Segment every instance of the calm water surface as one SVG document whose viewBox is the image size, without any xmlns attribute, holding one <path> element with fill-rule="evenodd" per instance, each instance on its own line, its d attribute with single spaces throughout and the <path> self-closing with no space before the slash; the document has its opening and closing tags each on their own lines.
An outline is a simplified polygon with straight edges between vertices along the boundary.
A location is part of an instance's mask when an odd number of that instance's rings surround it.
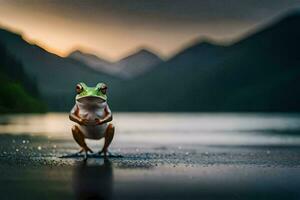
<svg viewBox="0 0 300 200">
<path fill-rule="evenodd" d="M 195 144 L 212 145 L 218 144 L 227 145 L 288 144 L 300 144 L 300 115 L 294 114 L 175 114 L 153 113 L 114 113 L 114 123 L 117 129 L 116 140 L 121 143 L 126 142 L 135 143 L 168 144 L 191 143 Z M 50 138 L 67 139 L 71 139 L 71 134 L 70 130 L 73 123 L 68 118 L 68 113 L 50 113 L 48 114 L 26 115 L 8 115 L 0 116 L 0 134 L 26 134 L 35 136 L 38 135 L 46 136 Z"/>
</svg>

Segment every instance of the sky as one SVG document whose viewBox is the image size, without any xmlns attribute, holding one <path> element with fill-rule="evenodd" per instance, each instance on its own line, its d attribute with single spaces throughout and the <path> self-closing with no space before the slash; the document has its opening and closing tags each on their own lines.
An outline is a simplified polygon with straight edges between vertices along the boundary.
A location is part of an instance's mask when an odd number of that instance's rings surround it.
<svg viewBox="0 0 300 200">
<path fill-rule="evenodd" d="M 0 0 L 0 27 L 21 33 L 27 41 L 37 44 L 49 51 L 62 56 L 66 56 L 72 51 L 77 49 L 95 54 L 111 61 L 115 61 L 135 50 L 141 48 L 148 48 L 166 58 L 171 56 L 194 41 L 208 38 L 217 42 L 230 43 L 253 31 L 292 10 L 300 8 L 300 0 L 80 0 Z"/>
</svg>

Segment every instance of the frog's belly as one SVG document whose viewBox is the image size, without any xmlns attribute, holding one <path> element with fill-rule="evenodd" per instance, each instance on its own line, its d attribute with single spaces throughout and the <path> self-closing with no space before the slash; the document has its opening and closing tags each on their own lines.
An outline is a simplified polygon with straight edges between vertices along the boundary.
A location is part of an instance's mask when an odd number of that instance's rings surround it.
<svg viewBox="0 0 300 200">
<path fill-rule="evenodd" d="M 92 126 L 84 126 L 80 125 L 79 127 L 83 134 L 84 134 L 85 138 L 90 139 L 100 139 L 104 137 L 106 130 L 108 126 L 108 125 L 106 122 L 105 124 Z"/>
</svg>

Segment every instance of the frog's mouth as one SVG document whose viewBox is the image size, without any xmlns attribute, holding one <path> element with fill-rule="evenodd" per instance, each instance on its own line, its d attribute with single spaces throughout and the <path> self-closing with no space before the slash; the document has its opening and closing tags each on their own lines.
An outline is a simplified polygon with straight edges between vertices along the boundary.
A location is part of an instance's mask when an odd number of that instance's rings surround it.
<svg viewBox="0 0 300 200">
<path fill-rule="evenodd" d="M 97 104 L 102 103 L 106 101 L 105 99 L 99 96 L 83 96 L 85 97 L 80 97 L 76 99 L 78 102 L 88 104 Z"/>
</svg>

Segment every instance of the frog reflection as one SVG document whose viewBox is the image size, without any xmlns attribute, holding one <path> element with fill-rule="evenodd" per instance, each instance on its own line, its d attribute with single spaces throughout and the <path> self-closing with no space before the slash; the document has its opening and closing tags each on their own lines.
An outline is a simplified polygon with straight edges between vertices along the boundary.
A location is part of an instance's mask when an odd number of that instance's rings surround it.
<svg viewBox="0 0 300 200">
<path fill-rule="evenodd" d="M 87 161 L 82 161 L 79 165 L 75 167 L 73 175 L 73 187 L 76 199 L 85 200 L 89 199 L 100 200 L 108 200 L 112 198 L 113 180 L 113 170 L 111 162 L 107 159 L 104 159 L 104 163 L 101 165 L 88 165 Z"/>
</svg>

